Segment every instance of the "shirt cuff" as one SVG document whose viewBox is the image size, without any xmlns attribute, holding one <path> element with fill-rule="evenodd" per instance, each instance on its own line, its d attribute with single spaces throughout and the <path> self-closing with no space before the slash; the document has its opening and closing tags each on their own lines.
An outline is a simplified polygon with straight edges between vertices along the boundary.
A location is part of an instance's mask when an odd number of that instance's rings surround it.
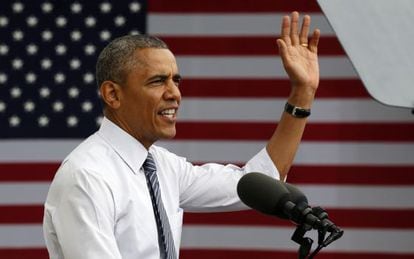
<svg viewBox="0 0 414 259">
<path fill-rule="evenodd" d="M 264 148 L 246 163 L 245 168 L 246 173 L 255 172 L 262 173 L 266 175 L 270 176 L 276 179 L 280 180 L 280 175 L 275 165 L 271 159 L 266 149 L 267 148 Z"/>
</svg>

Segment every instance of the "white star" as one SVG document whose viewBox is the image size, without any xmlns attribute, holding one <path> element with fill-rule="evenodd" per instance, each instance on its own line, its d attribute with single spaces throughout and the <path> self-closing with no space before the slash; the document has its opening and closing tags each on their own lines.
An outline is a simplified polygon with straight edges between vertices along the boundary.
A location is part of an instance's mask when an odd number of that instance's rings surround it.
<svg viewBox="0 0 414 259">
<path fill-rule="evenodd" d="M 91 44 L 87 44 L 84 48 L 85 53 L 88 55 L 92 55 L 94 54 L 96 50 L 95 46 Z"/>
<path fill-rule="evenodd" d="M 11 116 L 9 119 L 9 123 L 11 127 L 15 127 L 19 126 L 21 121 L 19 117 L 15 115 Z"/>
<path fill-rule="evenodd" d="M 107 41 L 109 38 L 110 40 L 111 34 L 108 30 L 104 30 L 100 32 L 100 37 L 102 41 Z"/>
<path fill-rule="evenodd" d="M 4 102 L 0 101 L 0 113 L 4 112 L 6 109 L 6 104 Z"/>
<path fill-rule="evenodd" d="M 43 70 L 47 70 L 52 66 L 52 62 L 49 58 L 45 58 L 41 60 L 41 66 Z"/>
<path fill-rule="evenodd" d="M 44 13 L 48 13 L 52 11 L 53 10 L 53 6 L 50 2 L 46 2 L 42 4 L 41 7 L 41 8 Z"/>
<path fill-rule="evenodd" d="M 6 74 L 4 73 L 0 73 L 0 84 L 3 84 L 7 82 L 8 78 Z"/>
<path fill-rule="evenodd" d="M 71 11 L 74 13 L 80 13 L 82 9 L 82 5 L 80 3 L 76 2 L 72 4 L 71 7 Z"/>
<path fill-rule="evenodd" d="M 38 47 L 34 44 L 32 43 L 26 46 L 26 51 L 27 51 L 29 55 L 33 55 L 37 53 L 38 49 Z"/>
<path fill-rule="evenodd" d="M 63 83 L 64 82 L 66 78 L 65 74 L 64 74 L 60 72 L 58 73 L 56 73 L 54 77 L 54 81 L 59 84 Z"/>
<path fill-rule="evenodd" d="M 74 31 L 72 31 L 71 34 L 71 39 L 74 41 L 79 41 L 82 37 L 82 33 L 80 31 L 76 30 Z"/>
<path fill-rule="evenodd" d="M 16 70 L 18 70 L 23 67 L 23 63 L 24 64 L 22 60 L 18 58 L 14 59 L 12 61 L 12 67 Z"/>
<path fill-rule="evenodd" d="M 36 81 L 37 77 L 35 73 L 31 72 L 30 72 L 26 74 L 25 77 L 25 81 L 30 84 L 34 83 Z"/>
<path fill-rule="evenodd" d="M 35 103 L 29 100 L 30 101 L 26 101 L 23 106 L 24 106 L 24 110 L 27 112 L 32 112 L 35 108 Z"/>
<path fill-rule="evenodd" d="M 72 87 L 68 89 L 68 94 L 70 98 L 74 98 L 78 97 L 79 93 L 79 89 L 76 87 Z"/>
<path fill-rule="evenodd" d="M 0 27 L 3 27 L 7 26 L 9 21 L 7 17 L 4 16 L 0 16 Z"/>
<path fill-rule="evenodd" d="M 84 101 L 86 102 L 83 102 L 81 106 L 83 111 L 86 112 L 90 112 L 93 108 L 93 104 L 89 101 Z"/>
<path fill-rule="evenodd" d="M 19 41 L 23 39 L 24 35 L 23 31 L 19 30 L 14 31 L 12 32 L 12 36 L 15 41 Z"/>
<path fill-rule="evenodd" d="M 107 13 L 111 11 L 112 7 L 110 3 L 108 2 L 104 2 L 100 4 L 100 9 L 102 13 Z"/>
<path fill-rule="evenodd" d="M 141 7 L 140 3 L 136 2 L 133 2 L 129 4 L 129 8 L 131 12 L 136 13 L 136 12 L 140 11 Z"/>
<path fill-rule="evenodd" d="M 77 126 L 78 122 L 78 118 L 74 116 L 69 116 L 67 119 L 67 124 L 69 127 L 73 127 Z"/>
<path fill-rule="evenodd" d="M 19 2 L 16 2 L 12 4 L 12 8 L 15 13 L 19 13 L 23 11 L 24 7 L 24 5 L 23 4 Z"/>
<path fill-rule="evenodd" d="M 22 93 L 21 89 L 17 87 L 14 87 L 10 89 L 10 94 L 12 97 L 13 98 L 18 98 L 20 97 Z"/>
<path fill-rule="evenodd" d="M 0 47 L 0 55 L 6 55 L 9 51 L 9 47 L 7 45 L 1 44 Z"/>
<path fill-rule="evenodd" d="M 60 112 L 64 109 L 64 105 L 63 102 L 59 101 L 57 101 L 53 103 L 52 106 L 53 110 L 56 112 Z"/>
<path fill-rule="evenodd" d="M 38 20 L 37 17 L 33 16 L 29 16 L 26 20 L 27 23 L 29 27 L 34 27 L 38 24 Z"/>
<path fill-rule="evenodd" d="M 58 18 L 57 16 L 55 23 L 56 21 L 56 25 L 59 27 L 63 27 L 66 26 L 67 22 L 67 19 L 63 16 L 59 16 Z"/>
<path fill-rule="evenodd" d="M 89 73 L 85 73 L 83 77 L 83 81 L 87 84 L 89 84 L 93 82 L 94 80 L 94 75 L 92 73 L 88 72 Z"/>
<path fill-rule="evenodd" d="M 43 115 L 41 115 L 38 119 L 38 124 L 40 127 L 44 127 L 48 126 L 49 122 L 49 118 L 47 116 Z"/>
<path fill-rule="evenodd" d="M 79 59 L 75 58 L 74 58 L 72 59 L 71 59 L 69 63 L 71 68 L 71 69 L 75 70 L 78 69 L 81 65 L 81 61 Z"/>
<path fill-rule="evenodd" d="M 39 94 L 41 98 L 46 98 L 50 96 L 50 89 L 46 87 L 43 87 L 39 89 Z"/>
<path fill-rule="evenodd" d="M 96 19 L 94 17 L 90 16 L 89 16 L 85 19 L 85 23 L 87 27 L 94 27 L 96 24 Z"/>
<path fill-rule="evenodd" d="M 102 116 L 98 116 L 98 118 L 97 116 L 95 120 L 98 127 L 102 124 L 103 117 Z"/>
<path fill-rule="evenodd" d="M 63 44 L 58 44 L 57 46 L 56 44 L 55 50 L 58 56 L 59 55 L 64 55 L 66 53 L 67 49 L 65 45 Z"/>
<path fill-rule="evenodd" d="M 130 33 L 130 35 L 138 35 L 141 33 L 137 30 L 131 30 Z"/>
<path fill-rule="evenodd" d="M 48 41 L 52 39 L 53 35 L 53 34 L 50 30 L 46 30 L 42 32 L 42 38 L 44 41 Z"/>
<path fill-rule="evenodd" d="M 121 16 L 118 16 L 114 18 L 114 21 L 115 25 L 119 27 L 124 25 L 126 21 L 125 17 Z"/>
</svg>

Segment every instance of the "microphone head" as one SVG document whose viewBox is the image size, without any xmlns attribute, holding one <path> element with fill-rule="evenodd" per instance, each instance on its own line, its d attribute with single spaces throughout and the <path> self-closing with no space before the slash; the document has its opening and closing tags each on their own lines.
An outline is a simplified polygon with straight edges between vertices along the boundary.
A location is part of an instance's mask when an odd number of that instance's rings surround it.
<svg viewBox="0 0 414 259">
<path fill-rule="evenodd" d="M 237 192 L 242 202 L 243 202 L 248 206 L 263 213 L 287 219 L 289 217 L 283 212 L 283 208 L 286 202 L 290 200 L 289 192 L 282 182 L 261 173 L 253 172 L 245 175 L 239 180 L 237 187 Z"/>
<path fill-rule="evenodd" d="M 305 203 L 303 204 L 308 204 L 308 202 L 307 198 L 303 192 L 300 189 L 293 185 L 285 182 L 284 185 L 289 192 L 291 201 L 296 204 L 300 204 Z"/>
</svg>

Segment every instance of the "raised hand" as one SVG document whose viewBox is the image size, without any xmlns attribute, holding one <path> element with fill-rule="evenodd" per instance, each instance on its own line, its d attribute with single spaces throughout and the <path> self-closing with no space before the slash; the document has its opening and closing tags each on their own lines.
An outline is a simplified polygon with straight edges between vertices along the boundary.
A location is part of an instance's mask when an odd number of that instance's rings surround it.
<svg viewBox="0 0 414 259">
<path fill-rule="evenodd" d="M 290 17 L 285 15 L 282 20 L 281 33 L 281 38 L 277 40 L 277 42 L 284 67 L 291 81 L 293 89 L 292 90 L 316 92 L 319 82 L 319 69 L 317 53 L 317 49 L 320 36 L 320 31 L 316 28 L 309 40 L 308 36 L 311 20 L 310 16 L 306 15 L 303 18 L 302 26 L 299 32 L 299 12 L 293 12 Z"/>
</svg>

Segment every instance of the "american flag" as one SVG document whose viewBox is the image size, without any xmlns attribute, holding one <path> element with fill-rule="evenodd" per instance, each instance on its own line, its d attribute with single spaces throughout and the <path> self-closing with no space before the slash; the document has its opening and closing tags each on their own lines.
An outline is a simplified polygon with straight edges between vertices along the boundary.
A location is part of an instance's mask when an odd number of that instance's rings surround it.
<svg viewBox="0 0 414 259">
<path fill-rule="evenodd" d="M 313 206 L 323 206 L 334 222 L 345 230 L 345 236 L 320 252 L 319 258 L 414 258 L 414 118 L 408 110 L 384 106 L 369 96 L 315 0 L 278 1 L 274 0 L 232 0 L 186 1 L 182 0 L 118 1 L 32 1 L 4 0 L 0 4 L 0 258 L 47 258 L 41 227 L 43 207 L 49 184 L 61 160 L 84 138 L 98 128 L 101 115 L 94 78 L 94 67 L 98 52 L 114 37 L 135 33 L 149 33 L 164 39 L 175 54 L 184 80 L 181 87 L 183 98 L 176 139 L 159 143 L 197 164 L 211 161 L 242 164 L 263 147 L 275 128 L 290 89 L 289 82 L 281 64 L 275 41 L 279 34 L 281 17 L 294 10 L 312 15 L 313 26 L 321 29 L 320 54 L 321 82 L 304 137 L 288 179 L 304 191 Z M 295 258 L 298 246 L 290 238 L 295 228 L 290 222 L 248 211 L 228 213 L 186 214 L 180 258 Z"/>
</svg>

